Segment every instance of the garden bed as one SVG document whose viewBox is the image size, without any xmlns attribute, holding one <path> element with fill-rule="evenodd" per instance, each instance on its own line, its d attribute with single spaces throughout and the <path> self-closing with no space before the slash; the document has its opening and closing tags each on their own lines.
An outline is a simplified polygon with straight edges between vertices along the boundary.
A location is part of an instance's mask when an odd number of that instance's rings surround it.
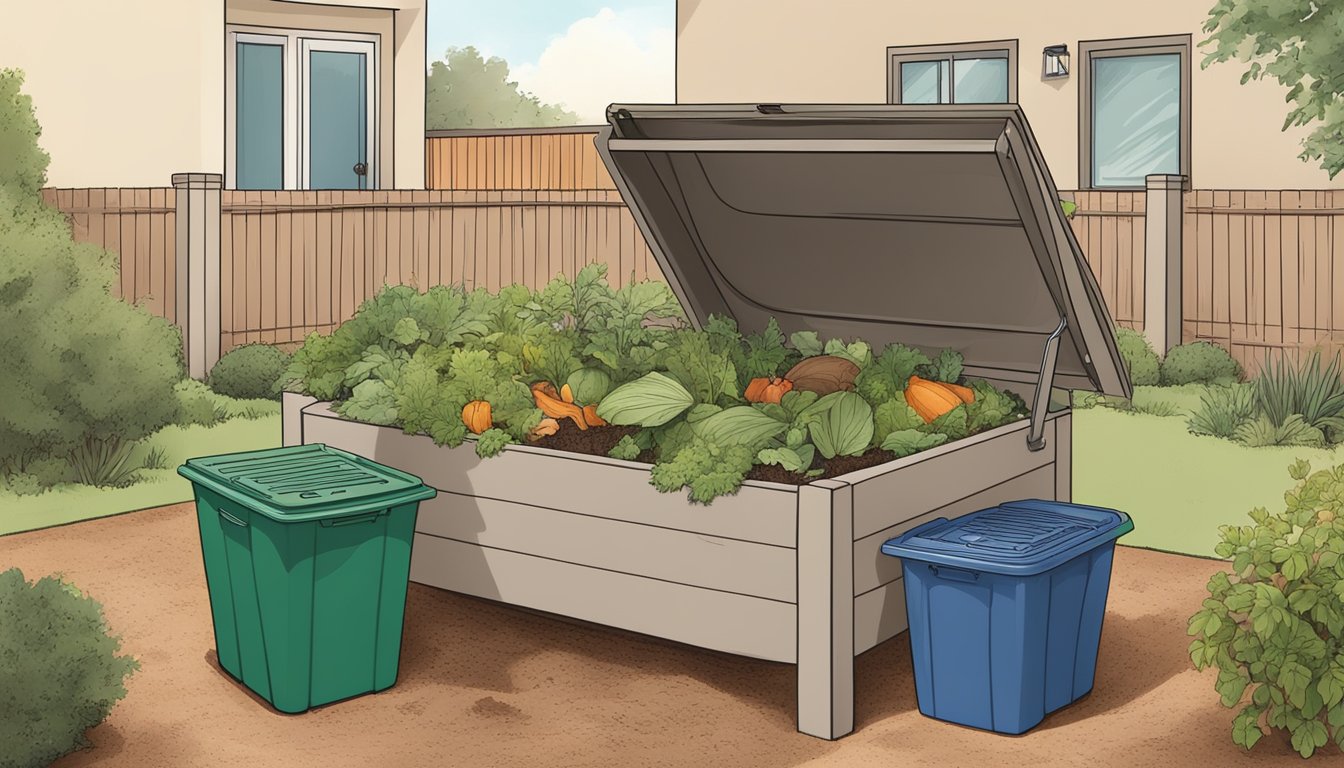
<svg viewBox="0 0 1344 768">
<path fill-rule="evenodd" d="M 736 654 L 798 665 L 799 729 L 832 739 L 853 729 L 853 658 L 907 628 L 900 563 L 880 553 L 881 542 L 937 516 L 952 517 L 1012 499 L 1035 497 L 1067 500 L 1070 495 L 1070 412 L 1061 409 L 1046 416 L 1046 449 L 1030 451 L 1025 440 L 1031 422 L 1023 420 L 890 462 L 803 484 L 747 479 L 737 492 L 704 505 L 690 503 L 684 495 L 660 493 L 649 484 L 649 464 L 528 445 L 510 445 L 493 458 L 480 458 L 471 445 L 435 447 L 428 437 L 342 418 L 327 404 L 297 395 L 285 395 L 286 443 L 325 443 L 417 475 L 441 493 L 420 508 L 411 574 L 416 582 Z"/>
</svg>

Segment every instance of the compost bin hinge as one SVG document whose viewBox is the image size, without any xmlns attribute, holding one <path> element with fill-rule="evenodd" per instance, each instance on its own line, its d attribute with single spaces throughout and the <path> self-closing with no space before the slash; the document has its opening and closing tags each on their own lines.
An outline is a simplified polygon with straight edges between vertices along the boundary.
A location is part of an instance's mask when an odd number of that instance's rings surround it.
<svg viewBox="0 0 1344 768">
<path fill-rule="evenodd" d="M 1036 451 L 1042 450 L 1046 444 L 1044 437 L 1044 422 L 1047 414 L 1052 388 L 1060 337 L 1066 328 L 1067 320 L 1061 316 L 1059 325 L 1046 341 L 1042 359 L 1040 373 L 1033 399 L 1027 443 L 1029 450 Z"/>
</svg>

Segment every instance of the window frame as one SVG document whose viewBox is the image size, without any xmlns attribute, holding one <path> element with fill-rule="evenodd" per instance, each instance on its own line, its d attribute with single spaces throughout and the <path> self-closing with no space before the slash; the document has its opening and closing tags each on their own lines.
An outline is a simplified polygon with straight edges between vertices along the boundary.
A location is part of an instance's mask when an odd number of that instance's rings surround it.
<svg viewBox="0 0 1344 768">
<path fill-rule="evenodd" d="M 318 30 L 226 24 L 225 71 L 225 189 L 237 189 L 236 160 L 236 132 L 237 46 L 239 42 L 281 46 L 284 71 L 282 89 L 283 142 L 282 146 L 283 190 L 308 190 L 308 158 L 305 148 L 309 106 L 305 94 L 308 72 L 304 59 L 309 50 L 357 50 L 366 54 L 372 45 L 368 66 L 366 129 L 368 175 L 366 189 L 373 190 L 381 189 L 381 135 L 381 73 L 380 68 L 381 36 L 374 33 L 347 33 Z"/>
<path fill-rule="evenodd" d="M 901 105 L 901 87 L 900 64 L 907 62 L 947 61 L 950 75 L 948 89 L 950 104 L 958 104 L 955 97 L 955 80 L 954 61 L 960 59 L 983 58 L 1002 58 L 1007 60 L 1007 103 L 1016 104 L 1018 96 L 1018 39 L 909 46 L 888 46 L 886 50 L 888 87 L 887 92 L 888 103 Z"/>
<path fill-rule="evenodd" d="M 1096 185 L 1092 175 L 1093 147 L 1093 62 L 1098 59 L 1167 54 L 1179 54 L 1180 110 L 1178 145 L 1178 173 L 1185 177 L 1185 188 L 1190 189 L 1191 124 L 1191 62 L 1192 34 L 1152 36 L 1083 41 L 1079 42 L 1078 59 L 1082 66 L 1075 69 L 1079 78 L 1078 180 L 1080 189 L 1094 190 L 1139 190 L 1145 186 Z"/>
</svg>

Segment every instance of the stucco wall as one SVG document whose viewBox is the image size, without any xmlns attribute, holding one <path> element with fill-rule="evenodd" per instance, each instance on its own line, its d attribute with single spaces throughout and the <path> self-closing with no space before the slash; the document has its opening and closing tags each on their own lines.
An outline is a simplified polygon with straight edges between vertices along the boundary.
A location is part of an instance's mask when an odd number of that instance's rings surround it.
<svg viewBox="0 0 1344 768">
<path fill-rule="evenodd" d="M 1075 188 L 1078 176 L 1078 41 L 1125 37 L 1191 34 L 1195 45 L 1191 58 L 1191 183 L 1198 188 L 1344 188 L 1344 174 L 1332 181 L 1315 163 L 1297 159 L 1304 130 L 1279 131 L 1287 111 L 1283 87 L 1270 81 L 1239 85 L 1243 67 L 1235 62 L 1201 68 L 1200 33 L 1210 4 L 1207 0 L 1133 0 L 1123 3 L 1049 3 L 1041 1 L 964 0 L 957 3 L 932 3 L 903 0 L 852 0 L 823 4 L 801 0 L 679 0 L 677 4 L 677 101 L 682 102 L 885 102 L 887 98 L 887 47 L 1017 38 L 1019 51 L 1018 98 L 1045 153 L 1058 187 Z M 1041 48 L 1056 43 L 1068 44 L 1076 73 L 1065 80 L 1041 80 Z"/>
<path fill-rule="evenodd" d="M 83 0 L 4 1 L 0 14 L 0 66 L 25 70 L 25 92 L 32 97 L 43 132 L 40 142 L 52 157 L 47 184 L 54 187 L 169 186 L 172 174 L 193 171 L 223 173 L 225 160 L 225 23 L 375 33 L 382 37 L 382 187 L 424 188 L 424 144 L 425 0 L 317 0 L 301 3 L 278 0 L 118 0 L 112 3 Z"/>
<path fill-rule="evenodd" d="M 0 16 L 0 67 L 24 69 L 27 78 L 23 91 L 32 97 L 43 132 L 39 143 L 51 156 L 47 183 L 60 187 L 119 186 L 168 186 L 173 172 L 221 170 L 223 162 L 222 84 L 216 92 L 208 92 L 201 83 L 223 83 L 224 42 L 222 1 L 120 0 L 116 3 L 81 0 L 43 0 L 39 2 L 4 1 Z"/>
</svg>

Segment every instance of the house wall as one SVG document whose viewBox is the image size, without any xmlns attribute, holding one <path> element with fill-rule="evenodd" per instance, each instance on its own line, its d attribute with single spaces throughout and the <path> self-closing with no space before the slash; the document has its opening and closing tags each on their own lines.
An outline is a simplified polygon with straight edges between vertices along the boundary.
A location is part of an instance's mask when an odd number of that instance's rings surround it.
<svg viewBox="0 0 1344 768">
<path fill-rule="evenodd" d="M 1132 0 L 1124 3 L 1060 5 L 1041 1 L 966 0 L 955 4 L 864 0 L 820 5 L 806 0 L 679 0 L 677 7 L 677 102 L 764 103 L 886 102 L 888 72 L 887 47 L 1009 39 L 1018 39 L 1018 98 L 1045 153 L 1057 187 L 1065 189 L 1078 187 L 1079 41 L 1140 36 L 1192 34 L 1191 73 L 1191 187 L 1202 188 L 1265 189 L 1344 189 L 1344 174 L 1331 181 L 1315 162 L 1297 160 L 1304 129 L 1280 130 L 1287 110 L 1284 87 L 1272 82 L 1239 83 L 1244 67 L 1236 62 L 1201 68 L 1201 31 L 1210 3 L 1205 0 Z M 1041 80 L 1042 47 L 1065 42 L 1071 51 L 1074 74 L 1063 80 Z"/>
<path fill-rule="evenodd" d="M 225 24 L 240 24 L 380 34 L 382 186 L 415 189 L 424 187 L 425 0 L 357 0 L 297 3 L 280 0 L 119 0 L 115 3 L 80 0 L 43 0 L 39 2 L 6 2 L 0 14 L 0 67 L 25 70 L 24 92 L 31 96 L 43 133 L 38 142 L 52 157 L 47 184 L 62 188 L 166 186 L 175 172 L 225 172 Z"/>
<path fill-rule="evenodd" d="M 43 133 L 38 142 L 51 156 L 47 183 L 58 187 L 134 186 L 166 186 L 174 172 L 222 170 L 224 138 L 222 90 L 224 59 L 224 3 L 174 0 L 119 0 L 115 3 L 80 0 L 43 0 L 39 2 L 6 2 L 0 13 L 0 67 L 22 69 L 27 77 L 22 91 L 31 96 Z M 202 88 L 202 83 L 220 83 L 214 90 Z"/>
</svg>

